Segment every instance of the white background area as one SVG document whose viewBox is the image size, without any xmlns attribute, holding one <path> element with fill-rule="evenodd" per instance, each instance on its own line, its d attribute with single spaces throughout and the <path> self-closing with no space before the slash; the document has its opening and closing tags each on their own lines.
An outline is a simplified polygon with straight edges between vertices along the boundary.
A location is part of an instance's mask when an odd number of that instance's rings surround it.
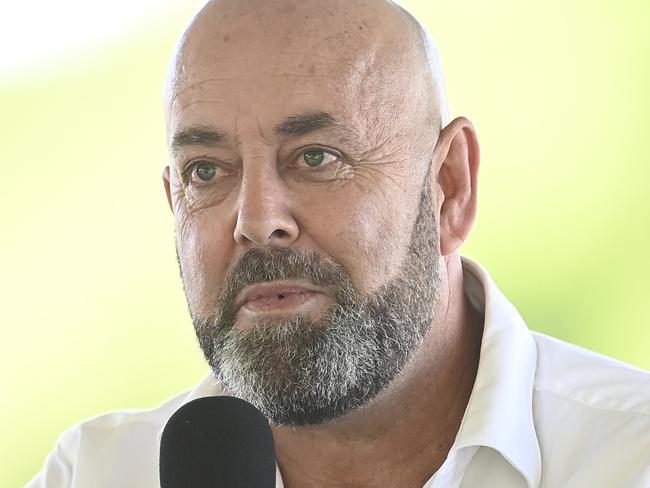
<svg viewBox="0 0 650 488">
<path fill-rule="evenodd" d="M 12 1 L 2 0 L 0 4 L 0 80 L 25 76 L 36 71 L 45 70 L 71 57 L 75 57 L 81 54 L 91 52 L 99 46 L 122 36 L 132 30 L 146 25 L 149 20 L 160 18 L 173 9 L 180 6 L 198 8 L 205 2 L 201 0 L 112 0 L 108 1 L 76 0 L 44 0 L 28 1 L 16 0 Z"/>
</svg>

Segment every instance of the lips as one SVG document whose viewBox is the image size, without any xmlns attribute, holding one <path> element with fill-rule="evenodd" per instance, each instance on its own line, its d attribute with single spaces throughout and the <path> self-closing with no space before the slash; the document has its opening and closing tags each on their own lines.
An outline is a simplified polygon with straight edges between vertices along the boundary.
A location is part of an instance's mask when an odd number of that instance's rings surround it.
<svg viewBox="0 0 650 488">
<path fill-rule="evenodd" d="M 235 310 L 239 310 L 242 307 L 248 304 L 258 304 L 262 305 L 266 303 L 270 304 L 274 301 L 280 300 L 295 301 L 310 296 L 315 293 L 326 293 L 323 289 L 315 286 L 307 282 L 297 281 L 272 281 L 274 282 L 259 283 L 251 285 L 242 290 L 235 301 Z"/>
</svg>

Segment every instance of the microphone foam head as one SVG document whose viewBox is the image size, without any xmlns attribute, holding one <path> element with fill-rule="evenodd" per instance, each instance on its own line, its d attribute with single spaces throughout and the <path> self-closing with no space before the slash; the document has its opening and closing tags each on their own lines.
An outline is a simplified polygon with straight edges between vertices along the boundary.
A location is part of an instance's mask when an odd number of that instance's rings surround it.
<svg viewBox="0 0 650 488">
<path fill-rule="evenodd" d="M 268 421 L 252 404 L 233 397 L 219 396 L 196 399 L 186 404 L 173 414 L 163 430 L 160 449 L 160 479 L 162 488 L 252 488 L 275 488 L 276 464 L 273 437 Z"/>
</svg>

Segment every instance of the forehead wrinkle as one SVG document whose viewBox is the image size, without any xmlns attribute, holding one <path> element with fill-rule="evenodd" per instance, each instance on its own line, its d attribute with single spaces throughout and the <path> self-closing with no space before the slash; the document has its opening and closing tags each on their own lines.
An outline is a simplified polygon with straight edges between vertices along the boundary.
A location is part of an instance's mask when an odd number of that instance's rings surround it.
<svg viewBox="0 0 650 488">
<path fill-rule="evenodd" d="M 171 82 L 172 87 L 170 91 L 171 95 L 169 98 L 168 105 L 171 110 L 178 99 L 193 90 L 203 90 L 205 85 L 227 81 L 231 81 L 233 78 L 221 77 L 213 77 L 203 80 L 193 82 L 187 86 L 182 87 L 183 83 L 180 76 L 176 76 Z M 213 91 L 217 92 L 219 91 L 215 90 Z M 218 98 L 214 99 L 218 101 Z"/>
<path fill-rule="evenodd" d="M 245 82 L 254 82 L 259 81 L 259 77 L 243 78 L 239 76 L 237 77 L 226 77 L 212 78 L 194 83 L 179 90 L 171 89 L 172 94 L 168 103 L 169 111 L 173 110 L 179 99 L 186 95 L 189 92 L 195 89 L 199 89 L 204 90 L 207 84 L 232 81 Z M 338 75 L 294 73 L 284 73 L 280 74 L 272 74 L 264 77 L 265 79 L 276 78 L 285 78 L 289 80 L 292 78 L 302 79 L 323 79 L 338 80 L 342 77 Z M 216 97 L 212 99 L 207 99 L 191 100 L 184 104 L 177 106 L 178 110 L 184 110 L 196 103 L 210 103 L 217 102 L 226 98 L 226 95 L 219 95 L 219 90 L 217 86 L 213 91 Z M 304 91 L 292 92 L 293 95 L 310 94 L 307 86 Z M 180 81 L 175 85 L 180 86 Z"/>
<path fill-rule="evenodd" d="M 272 141 L 270 139 L 266 134 L 264 130 L 261 122 L 258 115 L 256 113 L 255 119 L 257 132 L 260 137 L 265 144 L 269 147 L 273 147 L 274 145 Z"/>
</svg>

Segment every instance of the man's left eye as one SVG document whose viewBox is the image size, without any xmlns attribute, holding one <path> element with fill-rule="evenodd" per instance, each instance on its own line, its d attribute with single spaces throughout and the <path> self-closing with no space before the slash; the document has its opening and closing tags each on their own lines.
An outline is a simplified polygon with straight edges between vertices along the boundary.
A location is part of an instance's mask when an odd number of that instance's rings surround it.
<svg viewBox="0 0 650 488">
<path fill-rule="evenodd" d="M 194 170 L 199 179 L 205 182 L 212 180 L 216 176 L 217 172 L 217 168 L 214 163 L 206 162 L 201 162 L 196 165 L 195 170 Z"/>
<path fill-rule="evenodd" d="M 310 150 L 303 153 L 303 159 L 306 164 L 310 167 L 315 168 L 322 166 L 335 161 L 339 159 L 336 155 L 324 150 L 316 149 L 318 150 Z"/>
</svg>

